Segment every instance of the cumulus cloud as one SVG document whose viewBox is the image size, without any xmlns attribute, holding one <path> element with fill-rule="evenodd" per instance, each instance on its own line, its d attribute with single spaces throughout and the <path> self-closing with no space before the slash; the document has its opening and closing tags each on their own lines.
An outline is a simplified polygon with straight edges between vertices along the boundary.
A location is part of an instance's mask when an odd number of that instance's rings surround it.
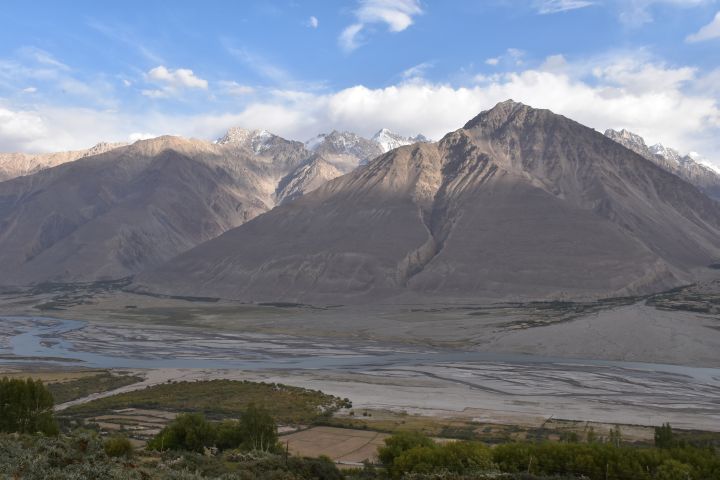
<svg viewBox="0 0 720 480">
<path fill-rule="evenodd" d="M 45 124 L 41 117 L 32 112 L 24 111 L 15 111 L 5 108 L 0 107 L 0 146 L 6 151 L 24 150 L 35 141 L 44 137 L 47 133 L 47 129 Z"/>
<path fill-rule="evenodd" d="M 697 42 L 720 38 L 720 12 L 718 12 L 710 23 L 704 26 L 697 32 L 688 36 L 687 39 L 688 42 Z"/>
<path fill-rule="evenodd" d="M 191 69 L 180 68 L 173 71 L 163 66 L 159 66 L 150 70 L 148 73 L 149 78 L 173 87 L 188 88 L 194 88 L 207 89 L 208 85 L 207 81 L 196 76 Z"/>
<path fill-rule="evenodd" d="M 35 93 L 37 92 L 37 88 L 33 86 L 28 87 L 24 88 L 22 90 L 23 93 L 28 93 L 30 94 Z"/>
<path fill-rule="evenodd" d="M 595 1 L 583 0 L 541 0 L 536 2 L 536 7 L 539 14 L 551 14 L 584 8 L 594 5 Z"/>
<path fill-rule="evenodd" d="M 368 25 L 377 24 L 385 24 L 390 32 L 400 32 L 408 28 L 414 22 L 414 17 L 423 13 L 419 0 L 360 0 L 358 8 L 354 12 L 357 21 L 344 29 L 339 38 L 340 46 L 346 51 L 351 51 L 359 47 L 361 43 L 360 35 Z"/>
<path fill-rule="evenodd" d="M 167 68 L 161 65 L 150 70 L 146 76 L 148 80 L 160 86 L 160 88 L 154 89 L 146 89 L 142 91 L 143 95 L 153 98 L 159 98 L 171 96 L 185 89 L 198 89 L 207 90 L 208 86 L 207 80 L 197 77 L 191 69 L 180 68 L 173 70 Z"/>
<path fill-rule="evenodd" d="M 310 16 L 307 22 L 307 26 L 314 29 L 318 28 L 319 24 L 319 22 L 318 18 L 314 16 Z"/>
</svg>

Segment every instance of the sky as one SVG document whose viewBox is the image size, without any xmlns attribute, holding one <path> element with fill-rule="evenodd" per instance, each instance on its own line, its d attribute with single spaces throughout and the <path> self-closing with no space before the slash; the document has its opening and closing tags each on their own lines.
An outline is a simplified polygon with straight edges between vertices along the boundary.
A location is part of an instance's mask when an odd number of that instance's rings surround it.
<svg viewBox="0 0 720 480">
<path fill-rule="evenodd" d="M 405 135 L 423 134 L 437 140 L 487 108 L 509 98 L 567 116 L 598 130 L 625 128 L 684 153 L 694 152 L 706 162 L 720 168 L 720 0 L 395 0 L 133 1 L 76 1 L 3 0 L 0 21 L 0 151 L 39 152 L 86 148 L 100 141 L 132 141 L 168 133 L 210 140 L 221 136 L 229 127 L 261 128 L 291 139 L 306 140 L 321 132 L 346 129 L 368 137 L 384 126 Z"/>
</svg>

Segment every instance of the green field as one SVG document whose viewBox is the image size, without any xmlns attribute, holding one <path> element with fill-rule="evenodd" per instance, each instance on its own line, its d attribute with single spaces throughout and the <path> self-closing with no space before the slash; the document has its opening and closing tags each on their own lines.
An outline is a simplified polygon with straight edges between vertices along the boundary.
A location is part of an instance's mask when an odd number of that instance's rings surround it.
<svg viewBox="0 0 720 480">
<path fill-rule="evenodd" d="M 277 384 L 226 380 L 213 380 L 211 381 L 168 383 L 96 400 L 69 408 L 62 414 L 70 416 L 89 416 L 126 408 L 132 408 L 186 412 L 201 412 L 212 418 L 237 417 L 251 404 L 266 408 L 280 424 L 309 424 L 346 406 L 345 400 L 313 390 Z"/>
<path fill-rule="evenodd" d="M 140 382 L 144 378 L 134 375 L 113 374 L 108 371 L 103 371 L 90 375 L 84 376 L 70 380 L 58 382 L 48 381 L 47 385 L 54 398 L 55 404 L 60 404 L 85 397 L 91 394 L 109 391 L 125 386 Z"/>
</svg>

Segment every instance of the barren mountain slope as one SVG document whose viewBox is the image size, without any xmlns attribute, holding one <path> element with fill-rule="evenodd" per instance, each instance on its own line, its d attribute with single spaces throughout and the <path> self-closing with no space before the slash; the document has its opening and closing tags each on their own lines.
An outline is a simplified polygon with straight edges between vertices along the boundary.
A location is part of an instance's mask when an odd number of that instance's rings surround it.
<svg viewBox="0 0 720 480">
<path fill-rule="evenodd" d="M 122 143 L 99 143 L 89 149 L 73 151 L 39 154 L 13 153 L 0 153 L 0 182 L 5 181 L 20 176 L 30 175 L 44 169 L 49 168 L 65 163 L 90 156 L 97 155 L 125 145 Z"/>
<path fill-rule="evenodd" d="M 720 257 L 720 208 L 691 185 L 591 129 L 553 113 L 509 101 L 481 114 L 437 143 L 401 147 L 287 205 L 283 205 L 136 278 L 136 288 L 168 293 L 217 296 L 253 301 L 344 302 L 431 300 L 574 298 L 634 294 L 663 289 L 691 281 L 695 273 Z"/>
<path fill-rule="evenodd" d="M 265 139 L 265 145 L 261 152 L 252 151 L 243 141 L 231 141 L 221 144 L 171 137 L 159 137 L 5 182 L 0 183 L 0 284 L 22 284 L 46 281 L 80 281 L 123 277 L 157 264 L 245 222 L 275 206 L 275 191 L 280 180 L 303 163 L 309 154 L 302 144 L 272 136 Z"/>
</svg>

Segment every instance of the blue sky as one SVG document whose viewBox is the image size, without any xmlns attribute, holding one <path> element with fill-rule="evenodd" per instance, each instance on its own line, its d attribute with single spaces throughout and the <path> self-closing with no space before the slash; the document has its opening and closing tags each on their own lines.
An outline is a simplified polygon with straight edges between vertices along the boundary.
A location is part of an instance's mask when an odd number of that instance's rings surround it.
<svg viewBox="0 0 720 480">
<path fill-rule="evenodd" d="M 458 127 L 481 110 L 509 97 L 564 114 L 598 129 L 626 127 L 685 152 L 695 151 L 720 164 L 720 0 L 490 0 L 212 1 L 4 1 L 0 17 L 0 150 L 36 151 L 86 147 L 101 140 L 123 141 L 167 133 L 212 139 L 232 125 L 266 129 L 300 140 L 337 127 L 367 135 L 384 126 L 406 134 L 422 133 L 437 138 Z"/>
</svg>

